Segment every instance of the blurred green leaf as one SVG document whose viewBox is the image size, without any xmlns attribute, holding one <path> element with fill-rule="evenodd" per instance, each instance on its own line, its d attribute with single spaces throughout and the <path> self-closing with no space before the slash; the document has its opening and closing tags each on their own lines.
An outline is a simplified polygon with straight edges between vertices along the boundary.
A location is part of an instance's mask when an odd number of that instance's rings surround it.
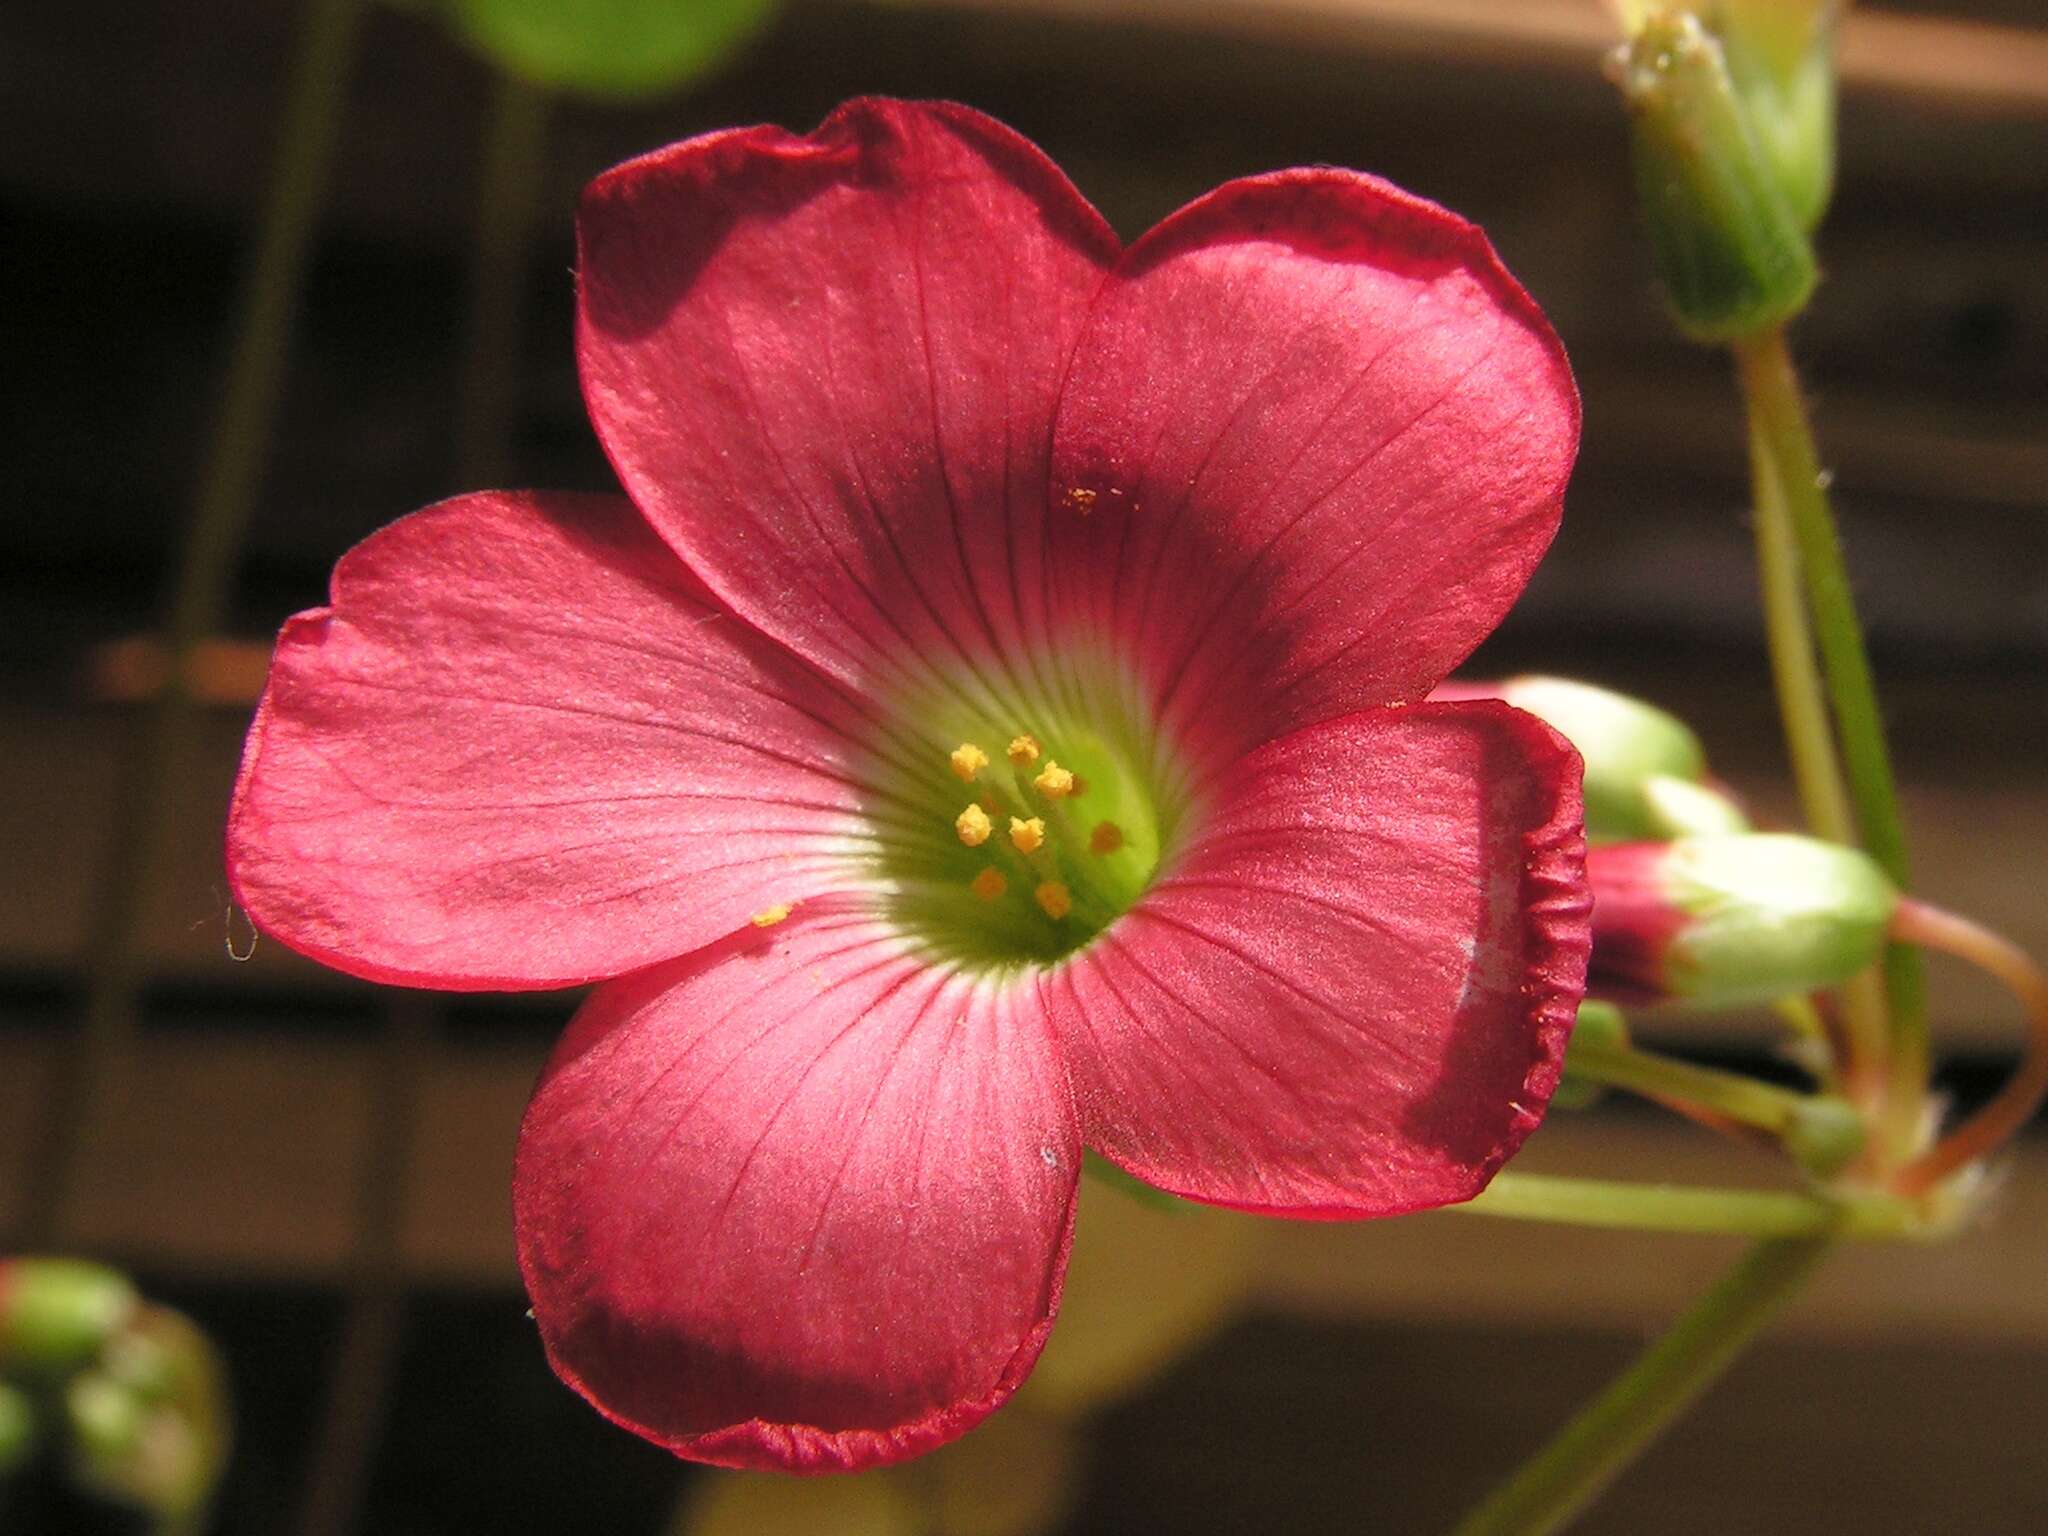
<svg viewBox="0 0 2048 1536">
<path fill-rule="evenodd" d="M 677 90 L 693 82 L 765 25 L 776 9 L 776 0 L 441 0 L 440 9 L 460 32 L 504 70 L 543 86 L 612 99 L 631 99 Z"/>
</svg>

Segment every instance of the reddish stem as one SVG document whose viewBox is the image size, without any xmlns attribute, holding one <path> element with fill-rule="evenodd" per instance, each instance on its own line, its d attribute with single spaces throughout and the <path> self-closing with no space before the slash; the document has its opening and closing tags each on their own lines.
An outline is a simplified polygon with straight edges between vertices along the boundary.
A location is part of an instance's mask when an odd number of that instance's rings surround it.
<svg viewBox="0 0 2048 1536">
<path fill-rule="evenodd" d="M 1909 898 L 1901 898 L 1893 918 L 1892 935 L 1897 941 L 1946 953 L 1969 962 L 2004 984 L 2026 1008 L 2029 1037 L 2023 1061 L 2001 1091 L 1972 1117 L 1898 1172 L 1893 1185 L 1901 1195 L 1918 1195 L 2000 1147 L 2028 1122 L 2048 1094 L 2048 976 L 2031 958 L 2006 939 L 1962 917 Z"/>
</svg>

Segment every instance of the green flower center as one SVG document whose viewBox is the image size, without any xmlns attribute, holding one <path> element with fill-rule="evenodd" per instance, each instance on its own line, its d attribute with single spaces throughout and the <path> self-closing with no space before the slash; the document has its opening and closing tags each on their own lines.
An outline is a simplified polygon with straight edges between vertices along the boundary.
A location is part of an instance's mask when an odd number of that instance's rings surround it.
<svg viewBox="0 0 2048 1536">
<path fill-rule="evenodd" d="M 1186 794 L 1153 732 L 1138 721 L 1128 699 L 1104 683 L 1099 673 L 1065 664 L 1042 689 L 965 690 L 897 711 L 905 725 L 868 766 L 877 873 L 888 890 L 890 915 L 941 957 L 979 970 L 1049 964 L 1083 947 L 1132 905 L 1147 887 L 1177 829 Z"/>
</svg>

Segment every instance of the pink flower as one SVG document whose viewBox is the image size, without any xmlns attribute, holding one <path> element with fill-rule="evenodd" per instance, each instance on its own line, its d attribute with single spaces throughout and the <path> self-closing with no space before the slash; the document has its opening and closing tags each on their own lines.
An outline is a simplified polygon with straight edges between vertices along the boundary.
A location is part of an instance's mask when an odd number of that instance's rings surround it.
<svg viewBox="0 0 2048 1536">
<path fill-rule="evenodd" d="M 1558 342 L 1475 228 L 1380 181 L 1327 168 L 1236 181 L 1176 213 L 1128 250 L 1033 145 L 962 107 L 855 101 L 805 139 L 768 127 L 705 135 L 608 172 L 582 203 L 579 350 L 587 406 L 628 497 L 478 493 L 412 515 L 343 557 L 330 604 L 288 624 L 247 750 L 228 841 L 234 887 L 259 927 L 328 964 L 379 981 L 468 990 L 599 983 L 543 1073 L 523 1129 L 514 1179 L 518 1252 L 555 1369 L 615 1421 L 698 1460 L 816 1470 L 898 1460 L 971 1428 L 1027 1375 L 1056 1313 L 1084 1144 L 1163 1189 L 1249 1210 L 1328 1218 L 1390 1214 L 1471 1197 L 1542 1117 L 1583 980 L 1587 940 L 1576 757 L 1548 727 L 1501 704 L 1415 705 L 1500 619 L 1551 538 L 1577 434 L 1577 401 Z"/>
</svg>

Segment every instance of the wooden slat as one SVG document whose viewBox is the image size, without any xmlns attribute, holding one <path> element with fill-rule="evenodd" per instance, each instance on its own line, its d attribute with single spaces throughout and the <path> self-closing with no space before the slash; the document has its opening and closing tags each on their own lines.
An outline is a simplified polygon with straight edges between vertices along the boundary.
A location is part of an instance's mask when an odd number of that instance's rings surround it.
<svg viewBox="0 0 2048 1536">
<path fill-rule="evenodd" d="M 371 1122 L 371 1042 L 178 1031 L 151 1035 L 130 1068 L 126 1098 L 96 1106 L 81 1191 L 64 1224 L 70 1244 L 162 1272 L 331 1284 L 343 1278 L 369 1138 L 386 1132 Z M 1721 1240 L 1585 1231 L 1438 1213 L 1399 1221 L 1358 1224 L 1259 1223 L 1260 1293 L 1274 1307 L 1336 1316 L 1528 1326 L 1639 1326 L 1680 1308 L 1732 1248 Z M 1944 1246 L 1866 1244 L 1845 1247 L 1791 1321 L 1793 1331 L 1833 1339 L 1877 1338 L 1891 1331 L 2048 1346 L 2048 1288 L 2038 1283 L 2048 1214 L 2048 1145 L 2033 1143 L 2017 1157 L 1993 1221 Z M 410 1283 L 513 1286 L 508 1185 L 518 1119 L 542 1057 L 540 1048 L 441 1045 L 419 1078 L 417 1147 L 402 1228 L 402 1273 Z M 1676 1122 L 1605 1111 L 1555 1116 L 1515 1164 L 1521 1170 L 1755 1185 L 1773 1176 L 1765 1159 Z M 52 1042 L 46 1037 L 0 1034 L 0 1191 L 16 1188 L 33 1116 L 25 1113 Z M 9 1205 L 0 1199 L 0 1251 L 7 1245 Z"/>
<path fill-rule="evenodd" d="M 1618 38 L 1618 26 L 1601 0 L 918 0 L 934 8 L 1044 14 L 1350 47 L 1363 51 L 1401 51 L 1588 71 Z M 1949 18 L 1854 10 L 1843 28 L 1841 67 L 1846 87 L 1924 96 L 1976 110 L 2033 114 L 2048 110 L 2048 31 Z"/>
</svg>

